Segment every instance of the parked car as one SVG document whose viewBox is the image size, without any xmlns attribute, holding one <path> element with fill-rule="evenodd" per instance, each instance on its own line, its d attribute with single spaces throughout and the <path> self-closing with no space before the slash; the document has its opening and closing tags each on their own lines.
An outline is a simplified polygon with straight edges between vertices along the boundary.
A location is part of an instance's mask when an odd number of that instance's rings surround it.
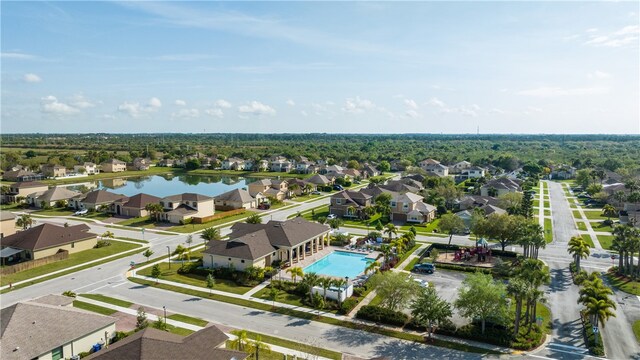
<svg viewBox="0 0 640 360">
<path fill-rule="evenodd" d="M 75 216 L 79 216 L 86 215 L 88 213 L 88 209 L 82 209 L 84 210 L 79 210 L 74 213 Z"/>
<path fill-rule="evenodd" d="M 343 191 L 344 189 L 341 185 L 335 184 L 337 185 L 333 185 L 333 189 L 339 191 Z"/>
<path fill-rule="evenodd" d="M 337 218 L 337 215 L 335 214 L 329 214 L 327 217 L 328 220 L 335 219 Z"/>
<path fill-rule="evenodd" d="M 271 209 L 270 208 L 271 205 L 268 203 L 262 203 L 258 205 L 258 209 L 265 210 Z"/>
<path fill-rule="evenodd" d="M 317 191 L 312 191 L 311 194 L 314 195 L 320 195 L 321 193 L 322 192 L 315 190 Z"/>
<path fill-rule="evenodd" d="M 430 263 L 423 263 L 421 264 L 417 264 L 413 267 L 412 271 L 422 273 L 433 274 L 435 271 L 435 265 Z"/>
<path fill-rule="evenodd" d="M 419 279 L 412 279 L 416 282 L 421 286 L 426 288 L 427 287 L 429 286 L 429 283 L 426 281 Z"/>
</svg>

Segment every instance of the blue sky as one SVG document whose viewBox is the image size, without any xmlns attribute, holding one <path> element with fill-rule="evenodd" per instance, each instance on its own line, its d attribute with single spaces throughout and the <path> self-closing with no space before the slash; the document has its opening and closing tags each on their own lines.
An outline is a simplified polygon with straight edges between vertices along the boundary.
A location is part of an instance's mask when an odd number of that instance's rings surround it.
<svg viewBox="0 0 640 360">
<path fill-rule="evenodd" d="M 512 133 L 640 133 L 640 26 L 640 2 L 625 2 L 238 2 L 2 2 L 1 132 L 203 132 L 456 133 Z"/>
</svg>

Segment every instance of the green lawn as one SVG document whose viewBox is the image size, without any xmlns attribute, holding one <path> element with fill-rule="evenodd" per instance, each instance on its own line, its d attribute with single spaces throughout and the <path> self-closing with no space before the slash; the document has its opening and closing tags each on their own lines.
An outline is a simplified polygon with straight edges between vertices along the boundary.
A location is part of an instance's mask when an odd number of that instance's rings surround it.
<svg viewBox="0 0 640 360">
<path fill-rule="evenodd" d="M 440 220 L 440 218 L 436 218 L 435 220 L 429 223 L 425 224 L 417 224 L 413 225 L 415 229 L 416 229 L 416 232 L 424 234 L 432 235 L 433 231 L 436 230 Z M 402 226 L 401 225 L 400 230 L 404 231 L 408 231 L 411 227 L 412 225 L 410 224 L 406 224 Z"/>
<path fill-rule="evenodd" d="M 550 206 L 550 201 L 547 199 L 545 199 L 544 202 L 544 207 L 548 209 L 552 206 Z"/>
<path fill-rule="evenodd" d="M 178 314 L 174 314 L 167 316 L 167 318 L 173 320 L 182 322 L 198 326 L 204 327 L 209 323 L 205 320 L 204 320 L 197 318 L 191 317 L 186 315 Z"/>
<path fill-rule="evenodd" d="M 635 336 L 638 342 L 640 342 L 640 320 L 638 320 L 633 323 L 632 328 Z"/>
<path fill-rule="evenodd" d="M 246 212 L 211 221 L 206 223 L 200 224 L 191 224 L 174 226 L 166 230 L 183 233 L 190 233 L 196 231 L 202 230 L 214 226 L 216 226 L 230 222 L 244 219 L 253 214 L 254 212 L 250 211 L 246 211 Z"/>
<path fill-rule="evenodd" d="M 570 208 L 577 208 L 578 206 L 577 204 L 573 202 L 569 202 Z"/>
<path fill-rule="evenodd" d="M 177 271 L 180 267 L 180 264 L 176 263 L 171 264 L 171 269 L 169 269 L 169 263 L 164 262 L 159 264 L 162 274 L 160 279 L 164 280 L 171 281 L 202 287 L 204 291 L 208 291 L 206 284 L 206 277 L 201 275 L 193 274 L 178 274 Z M 215 285 L 212 289 L 216 290 L 228 292 L 236 294 L 243 294 L 250 290 L 252 287 L 241 286 L 230 280 L 222 279 L 215 279 Z M 152 267 L 149 267 L 142 270 L 138 271 L 138 275 L 151 276 Z"/>
<path fill-rule="evenodd" d="M 73 306 L 77 308 L 109 316 L 117 312 L 117 311 L 112 309 L 84 302 L 78 300 L 74 300 L 73 302 Z"/>
<path fill-rule="evenodd" d="M 17 203 L 5 204 L 0 204 L 0 210 L 22 210 L 21 204 Z M 7 185 L 4 181 L 3 184 L 3 185 Z"/>
<path fill-rule="evenodd" d="M 411 271 L 416 264 L 418 263 L 419 259 L 419 257 L 416 257 L 410 261 L 408 265 L 404 267 L 404 270 L 407 271 Z"/>
<path fill-rule="evenodd" d="M 305 343 L 301 343 L 264 334 L 247 331 L 247 338 L 254 340 L 260 335 L 262 341 L 274 345 L 284 347 L 289 349 L 296 350 L 326 358 L 338 360 L 342 359 L 342 354 L 338 352 L 318 347 L 315 347 Z"/>
<path fill-rule="evenodd" d="M 544 212 L 544 216 L 551 216 L 551 210 L 547 209 L 545 209 Z"/>
<path fill-rule="evenodd" d="M 572 211 L 574 219 L 579 220 L 583 219 L 582 218 L 582 215 L 581 215 L 579 210 L 574 210 Z"/>
<path fill-rule="evenodd" d="M 547 243 L 549 243 L 553 241 L 552 221 L 551 219 L 544 219 L 544 225 L 545 239 Z"/>
<path fill-rule="evenodd" d="M 111 245 L 104 247 L 91 249 L 69 255 L 68 259 L 63 260 L 41 266 L 13 274 L 9 275 L 5 275 L 1 277 L 0 282 L 2 286 L 21 281 L 34 277 L 46 274 L 90 261 L 100 259 L 111 255 L 142 247 L 139 245 L 111 240 Z"/>
<path fill-rule="evenodd" d="M 75 211 L 69 210 L 65 208 L 66 209 L 57 209 L 53 209 L 43 210 L 39 210 L 32 212 L 32 214 L 37 215 L 60 216 L 69 216 L 73 215 Z M 84 217 L 88 217 L 89 213 L 88 215 Z"/>
<path fill-rule="evenodd" d="M 608 272 L 605 276 L 606 276 L 614 287 L 624 292 L 635 295 L 640 296 L 640 281 L 633 281 L 629 278 L 624 276 L 620 276 L 612 272 Z"/>
<path fill-rule="evenodd" d="M 589 235 L 582 235 L 582 237 L 585 241 L 591 248 L 595 248 L 595 246 L 592 237 Z"/>
<path fill-rule="evenodd" d="M 610 249 L 613 241 L 614 237 L 613 235 L 597 235 L 598 240 L 603 248 L 604 249 Z"/>
<path fill-rule="evenodd" d="M 605 220 L 608 218 L 607 217 L 600 215 L 602 214 L 602 210 L 601 209 L 597 211 L 584 210 L 586 211 L 584 211 L 587 218 L 587 219 L 592 220 Z"/>
<path fill-rule="evenodd" d="M 155 228 L 155 221 L 151 220 L 149 216 L 145 216 L 143 217 L 137 217 L 126 219 L 122 221 L 116 223 L 117 225 L 134 227 Z"/>
<path fill-rule="evenodd" d="M 581 221 L 578 221 L 576 222 L 578 230 L 587 231 L 587 228 L 585 222 Z"/>
<path fill-rule="evenodd" d="M 192 330 L 187 329 L 173 326 L 174 325 L 166 324 L 167 331 L 174 334 L 182 336 L 187 336 L 193 333 L 195 332 Z M 151 324 L 154 322 L 150 322 Z"/>
<path fill-rule="evenodd" d="M 77 296 L 88 298 L 94 300 L 103 302 L 122 307 L 126 308 L 130 308 L 133 304 L 133 303 L 126 301 L 99 294 L 80 294 Z"/>
<path fill-rule="evenodd" d="M 296 306 L 301 307 L 307 307 L 302 302 L 300 297 L 296 295 L 288 293 L 282 290 L 279 290 L 276 302 L 278 302 Z M 261 298 L 259 299 L 269 300 L 269 293 L 270 289 L 265 288 L 252 295 L 252 297 Z"/>
<path fill-rule="evenodd" d="M 93 181 L 103 179 L 117 178 L 136 177 L 146 176 L 167 173 L 175 173 L 184 172 L 184 170 L 175 168 L 165 167 L 150 167 L 149 170 L 143 171 L 129 171 L 113 173 L 101 173 L 79 178 L 68 178 L 52 180 L 42 180 L 41 182 L 51 185 L 66 184 L 71 184 L 80 182 Z"/>
<path fill-rule="evenodd" d="M 531 206 L 535 207 L 539 207 L 540 205 L 540 201 L 538 199 L 534 199 L 536 200 L 533 200 L 533 205 Z"/>
<path fill-rule="evenodd" d="M 309 195 L 304 195 L 298 196 L 294 198 L 290 199 L 291 200 L 297 202 L 303 202 L 309 200 L 310 200 L 319 198 L 324 195 L 317 195 L 307 194 Z"/>
<path fill-rule="evenodd" d="M 605 232 L 610 232 L 612 231 L 612 227 L 608 225 L 605 225 L 603 221 L 599 221 L 597 222 L 591 222 L 591 225 L 594 231 Z"/>
</svg>

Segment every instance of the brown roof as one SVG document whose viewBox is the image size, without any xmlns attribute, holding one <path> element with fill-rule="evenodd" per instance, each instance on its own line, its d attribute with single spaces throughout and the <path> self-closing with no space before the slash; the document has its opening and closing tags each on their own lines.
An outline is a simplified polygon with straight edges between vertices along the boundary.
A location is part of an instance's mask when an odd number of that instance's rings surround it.
<svg viewBox="0 0 640 360">
<path fill-rule="evenodd" d="M 142 193 L 129 197 L 127 202 L 122 205 L 125 207 L 140 209 L 144 209 L 147 204 L 152 203 L 158 203 L 161 199 L 158 197 Z"/>
<path fill-rule="evenodd" d="M 277 250 L 273 247 L 265 230 L 258 230 L 227 241 L 214 240 L 209 242 L 208 249 L 203 252 L 204 253 L 236 258 L 254 260 L 261 258 Z"/>
<path fill-rule="evenodd" d="M 46 304 L 56 306 L 67 306 L 72 304 L 75 298 L 66 296 L 60 295 L 49 294 L 35 299 L 34 302 L 42 304 Z"/>
<path fill-rule="evenodd" d="M 211 197 L 194 193 L 182 193 L 184 194 L 179 194 L 166 197 L 160 200 L 176 202 L 177 201 L 196 201 L 196 202 L 209 200 L 214 199 Z"/>
<path fill-rule="evenodd" d="M 64 187 L 55 187 L 49 189 L 35 197 L 39 201 L 51 202 L 61 200 L 67 200 L 72 198 L 81 194 L 80 192 L 70 190 Z"/>
<path fill-rule="evenodd" d="M 289 247 L 296 246 L 307 240 L 325 233 L 329 231 L 329 227 L 325 225 L 308 221 L 300 217 L 297 217 L 292 219 L 284 221 L 278 221 L 272 220 L 264 224 L 256 224 L 236 223 L 231 227 L 232 233 L 228 236 L 232 239 L 244 237 L 246 235 L 261 230 L 265 230 L 270 242 L 274 246 L 285 246 Z"/>
<path fill-rule="evenodd" d="M 166 214 L 177 215 L 182 215 L 197 214 L 198 211 L 193 209 L 189 206 L 182 204 L 176 208 L 167 212 L 166 213 Z"/>
<path fill-rule="evenodd" d="M 45 184 L 40 182 L 33 181 L 29 181 L 27 182 L 19 182 L 11 185 L 11 187 L 18 188 L 27 188 L 38 187 L 49 186 Z"/>
<path fill-rule="evenodd" d="M 215 196 L 215 200 L 220 201 L 220 200 L 225 201 L 229 201 L 246 203 L 254 201 L 254 199 L 249 193 L 249 192 L 243 189 L 235 189 L 224 193 L 217 196 Z"/>
<path fill-rule="evenodd" d="M 1 310 L 0 316 L 2 320 L 0 336 L 0 357 L 4 360 L 33 359 L 45 354 L 55 348 L 101 330 L 110 325 L 115 323 L 116 319 L 111 317 L 97 314 L 71 307 L 51 305 L 33 302 L 21 302 Z"/>
<path fill-rule="evenodd" d="M 307 179 L 307 182 L 318 185 L 326 185 L 330 183 L 330 181 L 326 176 L 318 174 L 315 175 L 311 177 L 312 178 Z"/>
<path fill-rule="evenodd" d="M 93 354 L 86 358 L 88 360 L 92 359 L 109 360 L 134 360 L 181 359 L 198 360 L 203 359 L 228 360 L 235 359 L 240 360 L 248 358 L 248 354 L 237 351 L 218 348 L 229 338 L 216 326 L 210 326 L 185 337 L 152 328 L 147 328 L 123 339 L 107 348 Z"/>
<path fill-rule="evenodd" d="M 91 228 L 85 224 L 66 227 L 45 223 L 0 239 L 0 245 L 3 247 L 11 247 L 21 249 L 34 251 L 59 246 L 73 242 L 87 239 L 97 237 L 97 235 L 87 231 Z"/>
<path fill-rule="evenodd" d="M 115 201 L 122 200 L 127 198 L 125 195 L 112 193 L 108 191 L 104 190 L 95 190 L 86 194 L 82 200 L 82 202 L 93 204 L 99 204 L 115 202 Z"/>
</svg>

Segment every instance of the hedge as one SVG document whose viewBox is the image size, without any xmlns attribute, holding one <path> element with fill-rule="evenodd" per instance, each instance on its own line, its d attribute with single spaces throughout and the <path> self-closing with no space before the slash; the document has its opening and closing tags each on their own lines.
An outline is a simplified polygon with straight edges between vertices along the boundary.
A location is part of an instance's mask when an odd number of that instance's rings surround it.
<svg viewBox="0 0 640 360">
<path fill-rule="evenodd" d="M 580 313 L 583 325 L 583 333 L 587 347 L 593 355 L 599 356 L 603 356 L 605 355 L 602 338 L 600 333 L 594 334 L 592 325 L 590 321 L 588 316 L 582 310 Z M 597 338 L 597 346 L 596 343 L 596 336 Z"/>
<path fill-rule="evenodd" d="M 390 325 L 402 327 L 409 321 L 409 317 L 405 314 L 401 312 L 390 310 L 382 307 L 369 305 L 365 305 L 359 309 L 356 315 L 356 318 L 382 323 Z"/>
</svg>

